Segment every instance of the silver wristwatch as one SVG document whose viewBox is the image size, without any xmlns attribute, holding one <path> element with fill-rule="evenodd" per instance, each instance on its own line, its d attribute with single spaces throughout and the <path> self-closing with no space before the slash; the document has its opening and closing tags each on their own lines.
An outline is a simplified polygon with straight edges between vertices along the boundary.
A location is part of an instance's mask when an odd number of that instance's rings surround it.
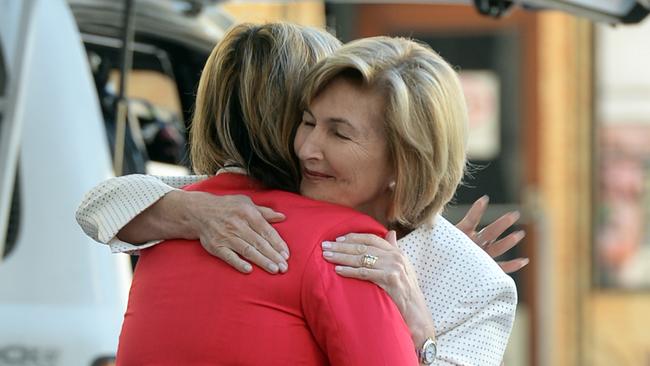
<svg viewBox="0 0 650 366">
<path fill-rule="evenodd" d="M 437 352 L 437 348 L 436 343 L 432 338 L 427 338 L 419 350 L 418 348 L 416 351 L 419 361 L 421 365 L 432 365 L 435 360 Z"/>
</svg>

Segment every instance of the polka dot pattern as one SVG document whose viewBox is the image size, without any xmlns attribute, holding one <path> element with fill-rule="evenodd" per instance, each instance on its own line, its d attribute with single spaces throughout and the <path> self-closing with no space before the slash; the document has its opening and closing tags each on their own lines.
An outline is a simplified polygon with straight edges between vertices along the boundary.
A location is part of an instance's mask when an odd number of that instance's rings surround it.
<svg viewBox="0 0 650 366">
<path fill-rule="evenodd" d="M 126 176 L 111 178 L 101 183 L 90 191 L 86 193 L 76 212 L 76 220 L 84 232 L 95 241 L 109 245 L 113 253 L 120 253 L 137 254 L 139 250 L 155 245 L 161 241 L 153 241 L 137 246 L 119 240 L 116 235 L 123 227 L 140 213 L 171 191 L 207 178 L 209 176 L 182 176 L 160 177 L 134 174 Z"/>
<path fill-rule="evenodd" d="M 433 225 L 427 225 L 417 229 L 399 241 L 400 247 L 415 267 L 420 287 L 423 291 L 430 311 L 433 316 L 437 335 L 438 356 L 435 365 L 501 365 L 502 360 L 514 320 L 517 298 L 514 281 L 482 250 L 457 228 L 442 217 L 437 216 Z"/>
<path fill-rule="evenodd" d="M 418 280 L 435 323 L 438 349 L 438 356 L 434 365 L 473 365 L 480 366 L 501 365 L 503 355 L 513 324 L 517 299 L 515 284 L 489 256 L 453 225 L 441 216 L 437 216 L 433 224 L 422 226 L 400 240 L 399 245 L 416 269 Z M 87 193 L 77 211 L 77 221 L 87 235 L 99 242 L 110 245 L 112 252 L 136 254 L 138 250 L 157 244 L 159 240 L 136 246 L 120 241 L 116 236 L 117 232 L 137 215 L 170 191 L 207 178 L 206 176 L 158 177 L 139 175 L 131 175 L 109 179 Z"/>
</svg>

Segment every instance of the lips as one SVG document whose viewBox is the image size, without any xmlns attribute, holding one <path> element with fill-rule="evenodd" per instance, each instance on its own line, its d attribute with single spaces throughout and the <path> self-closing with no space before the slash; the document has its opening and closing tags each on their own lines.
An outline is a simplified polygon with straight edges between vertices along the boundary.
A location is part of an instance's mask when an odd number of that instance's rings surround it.
<svg viewBox="0 0 650 366">
<path fill-rule="evenodd" d="M 304 168 L 303 169 L 303 176 L 306 178 L 313 180 L 322 180 L 334 178 L 333 176 L 322 173 Z"/>
</svg>

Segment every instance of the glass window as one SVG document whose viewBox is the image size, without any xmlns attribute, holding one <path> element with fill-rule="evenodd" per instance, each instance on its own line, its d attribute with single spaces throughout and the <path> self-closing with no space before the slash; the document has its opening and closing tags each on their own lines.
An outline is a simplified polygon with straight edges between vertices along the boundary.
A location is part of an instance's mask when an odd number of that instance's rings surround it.
<svg viewBox="0 0 650 366">
<path fill-rule="evenodd" d="M 148 174 L 157 174 L 151 169 L 161 165 L 155 163 L 178 165 L 186 164 L 186 155 L 185 126 L 183 120 L 182 109 L 177 87 L 173 78 L 158 70 L 146 69 L 136 69 L 131 71 L 128 80 L 128 95 L 130 116 L 136 118 L 132 120 L 139 129 L 132 131 L 134 139 L 144 147 L 148 159 L 146 169 Z M 119 87 L 119 71 L 113 69 L 108 80 L 108 85 L 113 85 L 116 91 Z M 181 175 L 187 171 L 180 171 Z"/>
<path fill-rule="evenodd" d="M 186 135 L 183 111 L 178 82 L 174 70 L 174 63 L 166 51 L 153 45 L 136 43 L 134 47 L 133 60 L 133 68 L 128 75 L 126 91 L 128 102 L 128 113 L 126 135 L 123 148 L 124 156 L 122 174 L 143 173 L 158 175 L 182 175 L 188 173 L 189 162 L 186 155 Z M 115 107 L 120 87 L 119 57 L 119 49 L 115 48 L 111 40 L 103 37 L 85 35 L 84 39 L 105 122 L 108 141 L 113 156 L 116 143 L 116 131 L 117 117 Z"/>
<path fill-rule="evenodd" d="M 650 62 L 650 53 L 645 45 L 650 34 L 650 22 L 637 27 L 623 28 L 598 27 L 596 34 L 597 63 L 596 92 L 598 129 L 595 142 L 596 168 L 597 185 L 595 190 L 596 206 L 594 237 L 594 275 L 596 284 L 600 287 L 622 289 L 650 289 L 650 144 L 650 71 L 647 66 Z"/>
</svg>

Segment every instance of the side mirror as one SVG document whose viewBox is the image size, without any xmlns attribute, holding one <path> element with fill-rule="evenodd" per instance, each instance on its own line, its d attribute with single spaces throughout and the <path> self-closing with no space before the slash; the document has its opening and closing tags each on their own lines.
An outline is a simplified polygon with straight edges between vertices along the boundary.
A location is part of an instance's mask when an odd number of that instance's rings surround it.
<svg viewBox="0 0 650 366">
<path fill-rule="evenodd" d="M 530 9 L 549 10 L 559 10 L 596 21 L 615 24 L 620 23 L 630 24 L 634 23 L 638 23 L 646 17 L 650 11 L 650 0 L 541 0 L 472 0 L 479 13 L 496 18 L 503 16 L 516 4 L 522 7 Z"/>
<path fill-rule="evenodd" d="M 650 11 L 650 0 L 545 0 L 515 0 L 515 2 L 524 7 L 539 9 L 550 9 L 559 10 L 596 21 L 615 24 L 619 23 L 628 24 L 638 23 L 644 19 Z"/>
</svg>

